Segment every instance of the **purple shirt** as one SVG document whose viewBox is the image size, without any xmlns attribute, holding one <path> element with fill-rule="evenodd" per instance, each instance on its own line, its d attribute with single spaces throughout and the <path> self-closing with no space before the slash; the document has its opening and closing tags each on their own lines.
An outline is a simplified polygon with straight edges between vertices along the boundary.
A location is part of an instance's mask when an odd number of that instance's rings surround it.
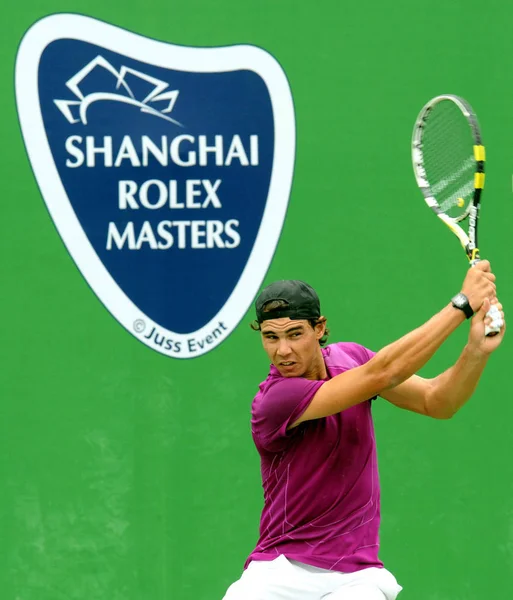
<svg viewBox="0 0 513 600">
<path fill-rule="evenodd" d="M 328 417 L 305 422 L 287 432 L 288 427 L 305 411 L 317 391 L 326 381 L 282 377 L 275 367 L 271 366 L 270 374 L 261 385 L 252 405 L 252 432 L 254 441 L 261 458 L 261 469 L 264 494 L 264 505 L 260 525 L 260 536 L 256 547 L 247 560 L 245 567 L 253 560 L 272 560 L 279 555 L 317 567 L 343 572 L 352 572 L 369 567 L 382 567 L 383 563 L 378 559 L 380 512 L 380 494 L 375 441 L 370 400 Z M 367 362 L 375 353 L 355 343 L 336 343 L 322 349 L 329 378 Z"/>
</svg>

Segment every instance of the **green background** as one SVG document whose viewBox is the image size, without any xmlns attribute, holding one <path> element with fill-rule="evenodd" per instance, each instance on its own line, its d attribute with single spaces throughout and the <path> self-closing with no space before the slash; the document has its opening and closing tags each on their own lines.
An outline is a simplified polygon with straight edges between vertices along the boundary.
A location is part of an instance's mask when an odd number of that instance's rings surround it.
<svg viewBox="0 0 513 600">
<path fill-rule="evenodd" d="M 0 373 L 0 596 L 1 600 L 220 600 L 255 544 L 262 501 L 258 458 L 249 433 L 250 402 L 268 367 L 249 313 L 229 339 L 208 355 L 189 361 L 173 360 L 150 350 L 125 331 L 107 312 L 80 275 L 51 222 L 28 163 L 18 126 L 13 86 L 15 56 L 20 39 L 33 21 L 55 12 L 79 12 L 156 39 L 195 47 L 249 43 L 264 47 L 279 60 L 289 78 L 297 113 L 297 156 L 294 181 L 285 227 L 266 280 L 300 277 L 318 288 L 334 340 L 355 340 L 376 350 L 423 322 L 459 290 L 467 265 L 458 243 L 422 202 L 411 171 L 409 143 L 413 121 L 423 103 L 438 93 L 457 93 L 469 99 L 480 117 L 488 159 L 481 227 L 481 248 L 497 273 L 499 294 L 507 310 L 513 303 L 511 232 L 512 216 L 512 8 L 501 0 L 417 3 L 401 0 L 392 3 L 288 0 L 153 2 L 28 1 L 4 6 L 0 34 L 2 199 L 0 224 L 2 333 Z M 511 336 L 490 361 L 474 399 L 452 420 L 439 422 L 396 409 L 382 400 L 374 405 L 383 494 L 382 558 L 404 587 L 400 600 L 508 600 L 513 592 L 513 482 L 511 462 Z M 448 341 L 422 373 L 432 377 L 452 364 L 466 340 L 465 326 Z"/>
</svg>

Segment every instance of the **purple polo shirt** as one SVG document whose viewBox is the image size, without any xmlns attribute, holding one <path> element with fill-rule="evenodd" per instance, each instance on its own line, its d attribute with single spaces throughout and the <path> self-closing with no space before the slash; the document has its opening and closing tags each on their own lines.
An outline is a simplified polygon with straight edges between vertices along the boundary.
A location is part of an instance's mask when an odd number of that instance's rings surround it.
<svg viewBox="0 0 513 600">
<path fill-rule="evenodd" d="M 343 572 L 351 572 L 370 567 L 383 567 L 379 558 L 380 491 L 375 442 L 370 400 L 332 416 L 305 422 L 290 431 L 286 430 L 306 409 L 317 391 L 326 381 L 282 377 L 275 367 L 271 366 L 270 374 L 261 385 L 252 405 L 252 435 L 261 459 L 261 470 L 264 494 L 264 505 L 260 525 L 260 535 L 256 548 L 247 559 L 245 567 L 253 560 L 272 560 L 281 554 L 290 559 L 321 568 Z M 365 364 L 375 353 L 355 343 L 336 343 L 322 349 L 329 379 L 347 370 Z"/>
</svg>

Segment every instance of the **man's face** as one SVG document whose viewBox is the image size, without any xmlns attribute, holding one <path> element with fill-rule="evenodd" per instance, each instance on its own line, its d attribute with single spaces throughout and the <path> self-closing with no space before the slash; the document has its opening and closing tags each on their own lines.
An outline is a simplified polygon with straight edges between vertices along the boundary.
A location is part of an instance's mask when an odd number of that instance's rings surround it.
<svg viewBox="0 0 513 600">
<path fill-rule="evenodd" d="M 324 334 L 325 328 L 325 323 L 317 324 L 314 330 L 307 320 L 292 320 L 288 317 L 263 321 L 261 325 L 261 332 L 264 349 L 272 363 L 284 377 L 299 377 L 307 375 L 315 370 L 319 359 L 319 341 Z"/>
</svg>

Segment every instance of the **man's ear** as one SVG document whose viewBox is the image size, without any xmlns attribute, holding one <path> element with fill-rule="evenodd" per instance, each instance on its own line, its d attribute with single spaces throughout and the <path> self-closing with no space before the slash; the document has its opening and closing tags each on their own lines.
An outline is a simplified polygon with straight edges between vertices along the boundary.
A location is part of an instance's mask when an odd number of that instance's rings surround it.
<svg viewBox="0 0 513 600">
<path fill-rule="evenodd" d="M 316 331 L 316 335 L 317 339 L 321 339 L 325 333 L 326 329 L 326 324 L 327 322 L 325 317 L 321 316 L 318 321 L 315 327 Z"/>
</svg>

